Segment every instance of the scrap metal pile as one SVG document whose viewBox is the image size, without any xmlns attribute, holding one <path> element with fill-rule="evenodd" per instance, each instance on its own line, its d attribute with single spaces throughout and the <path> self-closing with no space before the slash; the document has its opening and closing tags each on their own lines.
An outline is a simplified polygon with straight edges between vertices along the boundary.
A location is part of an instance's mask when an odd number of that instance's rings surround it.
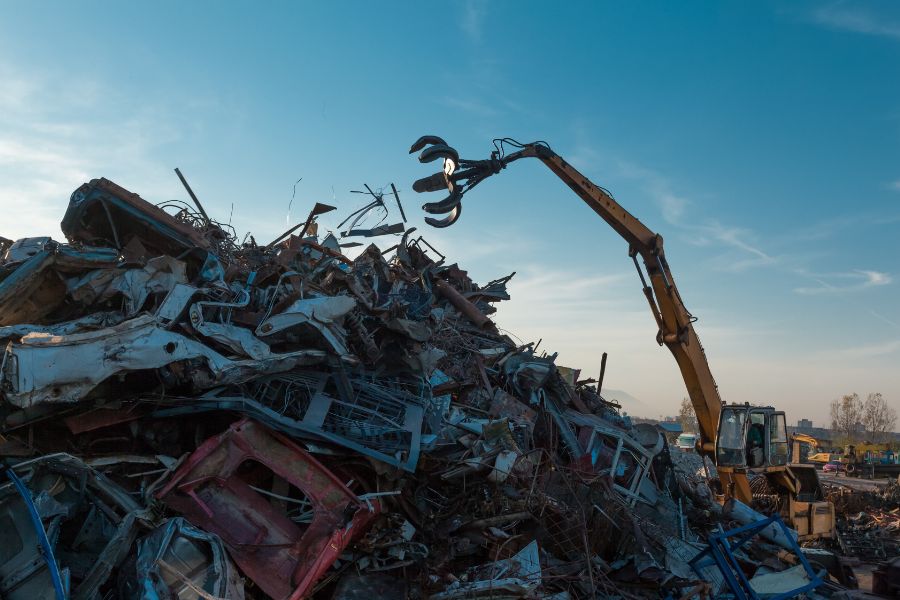
<svg viewBox="0 0 900 600">
<path fill-rule="evenodd" d="M 859 558 L 863 560 L 882 560 L 900 556 L 900 485 L 891 479 L 887 485 L 871 491 L 855 490 L 839 484 L 831 484 L 828 495 L 829 500 L 834 503 L 837 516 L 837 534 L 839 545 L 844 555 Z"/>
<path fill-rule="evenodd" d="M 0 396 L 5 483 L 0 489 L 0 596 L 5 600 L 44 598 L 203 599 L 286 598 L 495 598 L 706 597 L 724 586 L 718 567 L 692 565 L 721 514 L 702 478 L 674 466 L 664 437 L 651 425 L 634 426 L 598 394 L 595 382 L 501 333 L 490 319 L 511 275 L 480 286 L 402 225 L 348 230 L 343 236 L 314 236 L 316 214 L 332 208 L 317 204 L 299 235 L 287 234 L 273 244 L 239 243 L 231 229 L 186 206 L 157 207 L 103 178 L 76 189 L 61 224 L 68 244 L 45 238 L 0 241 Z M 372 244 L 351 260 L 342 253 L 342 238 L 401 233 L 398 243 L 385 251 Z M 760 575 L 789 567 L 756 546 L 740 563 Z"/>
</svg>

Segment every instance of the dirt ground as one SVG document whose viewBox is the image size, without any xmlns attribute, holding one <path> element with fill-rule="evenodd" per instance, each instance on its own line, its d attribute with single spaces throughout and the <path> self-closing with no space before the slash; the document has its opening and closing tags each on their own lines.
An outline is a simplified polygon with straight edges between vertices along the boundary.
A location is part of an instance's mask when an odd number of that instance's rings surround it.
<svg viewBox="0 0 900 600">
<path fill-rule="evenodd" d="M 874 491 L 879 488 L 887 485 L 890 479 L 880 479 L 872 480 L 853 477 L 848 477 L 840 475 L 828 474 L 820 472 L 819 479 L 824 482 L 842 485 L 854 490 L 863 491 Z"/>
</svg>

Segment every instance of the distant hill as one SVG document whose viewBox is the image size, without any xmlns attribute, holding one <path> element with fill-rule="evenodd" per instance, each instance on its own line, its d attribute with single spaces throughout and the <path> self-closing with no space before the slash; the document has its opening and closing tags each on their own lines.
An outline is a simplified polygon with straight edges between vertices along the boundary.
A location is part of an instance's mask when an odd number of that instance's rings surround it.
<svg viewBox="0 0 900 600">
<path fill-rule="evenodd" d="M 653 414 L 651 408 L 645 403 L 626 392 L 622 390 L 603 388 L 601 394 L 606 400 L 616 402 L 621 405 L 623 411 L 630 415 L 639 416 Z"/>
</svg>

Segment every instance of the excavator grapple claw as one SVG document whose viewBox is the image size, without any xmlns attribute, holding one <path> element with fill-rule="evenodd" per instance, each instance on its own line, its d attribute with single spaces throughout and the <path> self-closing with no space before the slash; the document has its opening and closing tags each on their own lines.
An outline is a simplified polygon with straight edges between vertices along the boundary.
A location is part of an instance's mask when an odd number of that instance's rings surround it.
<svg viewBox="0 0 900 600">
<path fill-rule="evenodd" d="M 420 137 L 412 146 L 410 153 L 421 150 L 418 160 L 424 164 L 443 158 L 443 170 L 428 177 L 422 178 L 413 183 L 413 190 L 417 192 L 430 192 L 437 191 L 445 187 L 449 190 L 450 194 L 441 201 L 424 204 L 422 208 L 426 213 L 447 215 L 444 219 L 426 217 L 425 222 L 432 226 L 441 228 L 450 226 L 457 221 L 460 215 L 462 198 L 465 193 L 484 179 L 498 172 L 505 166 L 498 152 L 493 153 L 489 160 L 471 160 L 460 158 L 458 151 L 449 145 L 441 137 L 430 135 Z"/>
<path fill-rule="evenodd" d="M 456 182 L 454 175 L 461 161 L 458 152 L 438 136 L 428 135 L 420 137 L 411 147 L 410 153 L 421 150 L 418 160 L 423 163 L 428 163 L 443 158 L 443 167 L 442 171 L 416 181 L 413 185 L 414 192 L 429 192 L 438 191 L 445 188 L 451 193 L 441 201 L 426 203 L 421 208 L 426 212 L 432 214 L 445 215 L 444 218 L 425 217 L 425 221 L 428 225 L 438 228 L 448 227 L 457 221 L 461 213 L 461 203 L 465 185 Z"/>
</svg>

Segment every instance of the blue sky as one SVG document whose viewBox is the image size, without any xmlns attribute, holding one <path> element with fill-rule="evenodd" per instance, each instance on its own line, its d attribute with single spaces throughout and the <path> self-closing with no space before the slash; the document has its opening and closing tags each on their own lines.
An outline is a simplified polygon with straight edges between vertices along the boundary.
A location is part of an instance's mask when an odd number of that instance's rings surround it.
<svg viewBox="0 0 900 600">
<path fill-rule="evenodd" d="M 0 45 L 0 236 L 55 235 L 70 192 L 85 180 L 103 175 L 155 202 L 185 196 L 171 168 L 180 166 L 210 213 L 266 241 L 318 201 L 335 203 L 343 216 L 364 203 L 351 189 L 397 183 L 412 223 L 436 246 L 482 282 L 517 271 L 510 287 L 514 299 L 499 309 L 500 326 L 560 354 L 560 362 L 596 373 L 602 351 L 609 352 L 608 385 L 641 399 L 630 411 L 649 416 L 675 413 L 684 390 L 672 356 L 654 343 L 655 329 L 623 242 L 538 162 L 517 164 L 468 195 L 460 223 L 447 230 L 428 230 L 417 207 L 426 199 L 409 191 L 411 181 L 432 171 L 405 154 L 410 143 L 423 133 L 440 134 L 469 158 L 487 157 L 493 138 L 544 139 L 666 239 L 667 253 L 687 306 L 700 320 L 696 325 L 725 400 L 775 403 L 789 412 L 790 423 L 804 416 L 824 425 L 830 400 L 846 392 L 880 392 L 900 410 L 900 274 L 897 263 L 900 222 L 900 4 L 894 2 L 672 3 L 570 2 L 558 7 L 536 2 L 380 3 L 129 3 L 3 2 Z M 292 184 L 301 176 L 296 199 L 288 215 Z"/>
</svg>

